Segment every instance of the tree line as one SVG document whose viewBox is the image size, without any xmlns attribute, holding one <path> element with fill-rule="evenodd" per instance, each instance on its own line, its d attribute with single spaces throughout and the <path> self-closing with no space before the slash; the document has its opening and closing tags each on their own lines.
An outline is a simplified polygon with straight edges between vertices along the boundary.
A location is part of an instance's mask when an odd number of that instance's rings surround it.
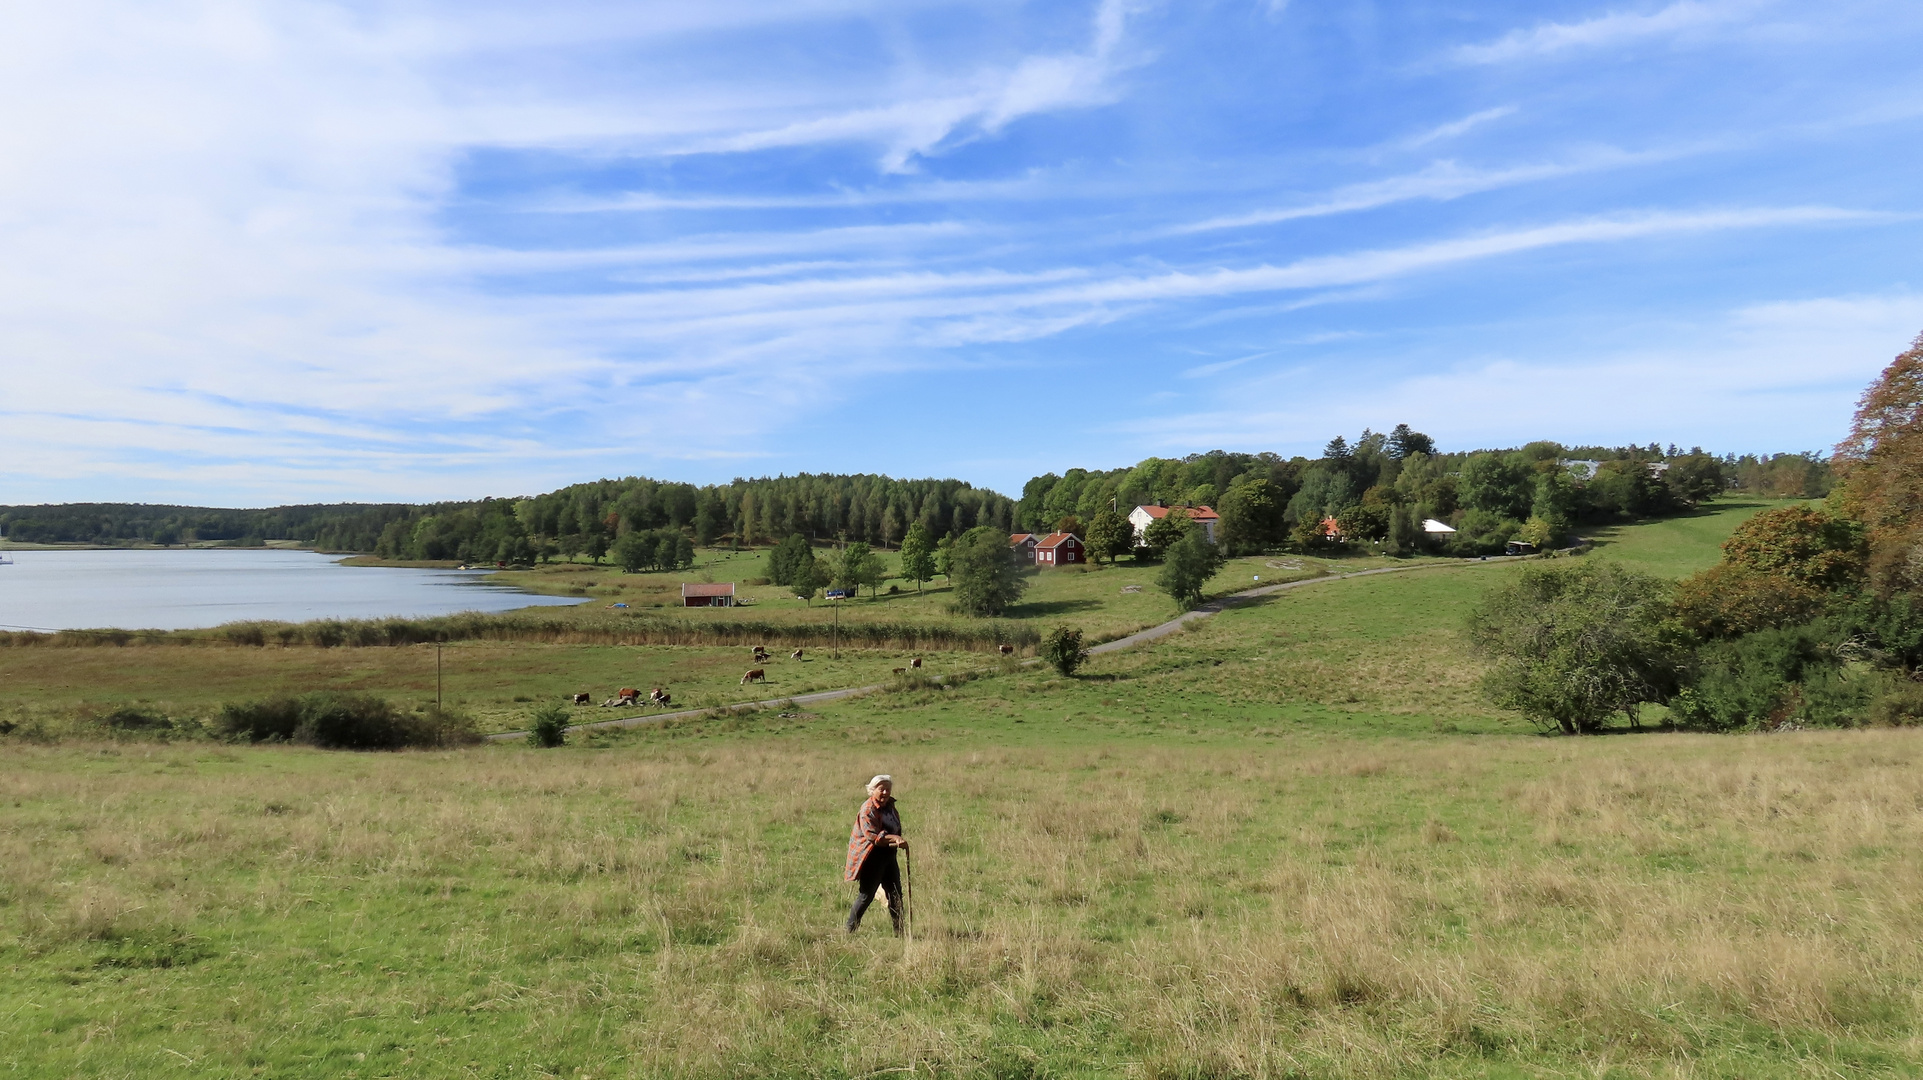
<svg viewBox="0 0 1923 1080">
<path fill-rule="evenodd" d="M 1657 445 L 1612 447 L 1570 446 L 1544 440 L 1513 449 L 1442 453 L 1431 438 L 1404 424 L 1385 434 L 1366 430 L 1355 440 L 1336 435 L 1316 459 L 1215 451 L 1179 459 L 1151 458 L 1129 467 L 1105 471 L 1075 469 L 1031 478 L 1016 508 L 1017 520 L 1030 531 L 1064 529 L 1086 534 L 1095 558 L 1111 558 L 1134 549 L 1133 531 L 1118 536 L 1116 521 L 1137 505 L 1209 506 L 1220 515 L 1217 539 L 1230 555 L 1287 547 L 1308 551 L 1340 541 L 1378 542 L 1402 553 L 1432 546 L 1454 555 L 1490 554 L 1516 538 L 1545 546 L 1562 540 L 1576 525 L 1677 514 L 1728 491 L 1820 497 L 1832 484 L 1829 461 L 1811 453 L 1737 457 Z M 1150 529 L 1146 554 L 1156 557 L 1181 531 L 1170 528 L 1159 543 Z M 1454 528 L 1454 533 L 1427 533 L 1422 522 L 1433 519 Z"/>
<path fill-rule="evenodd" d="M 1674 584 L 1601 560 L 1526 567 L 1515 582 L 1490 592 L 1468 622 L 1472 642 L 1494 662 L 1484 687 L 1495 702 L 1569 734 L 1598 730 L 1612 714 L 1636 720 L 1643 705 L 1666 704 L 1677 721 L 1711 731 L 1923 722 L 1923 449 L 1923 335 L 1865 392 L 1848 437 L 1836 450 L 1834 486 L 1823 503 L 1792 505 L 1761 512 L 1733 531 L 1716 566 Z"/>
<path fill-rule="evenodd" d="M 101 544 L 218 542 L 244 546 L 287 540 L 333 551 L 373 553 L 385 558 L 529 563 L 546 556 L 606 558 L 625 535 L 666 530 L 679 533 L 698 545 L 773 543 L 795 534 L 815 541 L 860 542 L 879 548 L 895 548 L 916 524 L 935 536 L 957 537 L 978 526 L 1012 529 L 1014 502 L 1003 495 L 953 479 L 902 480 L 880 475 L 803 474 L 702 486 L 631 477 L 575 484 L 542 495 L 429 504 L 347 504 L 228 509 L 132 504 L 78 504 L 0 507 L 0 534 L 16 542 Z M 658 566 L 659 537 L 643 563 Z M 624 558 L 641 557 L 631 543 Z"/>
</svg>

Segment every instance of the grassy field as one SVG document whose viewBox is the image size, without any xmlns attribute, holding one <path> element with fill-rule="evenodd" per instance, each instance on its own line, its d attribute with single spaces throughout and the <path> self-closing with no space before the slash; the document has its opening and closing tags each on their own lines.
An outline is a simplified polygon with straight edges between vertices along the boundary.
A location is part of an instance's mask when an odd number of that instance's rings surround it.
<svg viewBox="0 0 1923 1080">
<path fill-rule="evenodd" d="M 785 716 L 774 710 L 575 737 L 567 748 L 361 755 L 209 743 L 0 744 L 0 1076 L 339 1076 L 1628 1077 L 1918 1076 L 1923 1053 L 1923 732 L 1896 730 L 1720 737 L 1661 732 L 1550 739 L 1480 703 L 1460 634 L 1463 607 L 1518 566 L 1494 561 L 1313 585 L 1235 608 L 1148 648 L 1097 657 L 1076 680 L 1030 669 L 942 689 L 924 684 Z M 839 860 L 863 780 L 893 772 L 914 851 L 916 939 L 896 942 L 880 912 L 849 938 Z M 1684 572 L 1751 508 L 1731 504 L 1702 519 L 1622 530 L 1602 552 L 1663 572 Z"/>
</svg>

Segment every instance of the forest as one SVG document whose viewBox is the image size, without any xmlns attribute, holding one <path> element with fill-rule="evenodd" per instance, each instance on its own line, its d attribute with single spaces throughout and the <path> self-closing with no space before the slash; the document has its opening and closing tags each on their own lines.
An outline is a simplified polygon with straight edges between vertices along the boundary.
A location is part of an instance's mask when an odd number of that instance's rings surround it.
<svg viewBox="0 0 1923 1080">
<path fill-rule="evenodd" d="M 1574 448 L 1541 441 L 1515 450 L 1445 453 L 1405 425 L 1386 435 L 1366 431 L 1354 441 L 1334 438 L 1319 459 L 1218 451 L 1178 458 L 1149 458 L 1131 467 L 1041 475 L 1026 483 L 1020 501 L 953 479 L 902 480 L 875 474 L 805 474 L 698 485 L 635 477 L 584 482 L 534 496 L 415 504 L 341 504 L 242 509 L 112 503 L 0 506 L 0 537 L 22 544 L 261 546 L 275 541 L 393 559 L 526 563 L 556 557 L 603 559 L 629 532 L 671 530 L 702 546 L 773 544 L 789 536 L 893 548 L 917 522 L 934 538 L 959 536 L 977 525 L 1042 531 L 1067 522 L 1076 531 L 1102 508 L 1157 502 L 1216 506 L 1223 513 L 1230 547 L 1250 551 L 1289 543 L 1300 523 L 1335 516 L 1351 538 L 1396 540 L 1426 516 L 1457 526 L 1459 554 L 1482 551 L 1532 527 L 1556 532 L 1580 521 L 1670 513 L 1725 490 L 1780 497 L 1822 497 L 1831 484 L 1828 460 L 1812 453 L 1720 457 L 1671 447 Z M 1597 462 L 1598 476 L 1565 484 L 1557 461 Z"/>
</svg>

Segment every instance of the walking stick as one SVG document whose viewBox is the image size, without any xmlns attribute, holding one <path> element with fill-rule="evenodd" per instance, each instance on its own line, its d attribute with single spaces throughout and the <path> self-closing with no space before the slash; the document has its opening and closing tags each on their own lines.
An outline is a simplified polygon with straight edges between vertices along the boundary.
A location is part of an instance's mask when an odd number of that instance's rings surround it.
<svg viewBox="0 0 1923 1080">
<path fill-rule="evenodd" d="M 912 945 L 913 909 L 912 872 L 912 849 L 906 849 L 904 853 L 905 861 L 904 898 L 904 918 L 906 929 L 906 941 Z"/>
</svg>

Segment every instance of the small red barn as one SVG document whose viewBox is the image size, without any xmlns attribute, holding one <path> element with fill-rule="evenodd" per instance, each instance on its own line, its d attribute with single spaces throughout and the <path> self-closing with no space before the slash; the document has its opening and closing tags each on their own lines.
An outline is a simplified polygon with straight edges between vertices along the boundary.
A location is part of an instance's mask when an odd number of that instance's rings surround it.
<svg viewBox="0 0 1923 1080">
<path fill-rule="evenodd" d="M 1017 533 L 1011 535 L 1009 540 L 1011 553 L 1018 562 L 1032 564 L 1036 562 L 1036 551 L 1040 538 L 1031 533 Z"/>
<path fill-rule="evenodd" d="M 735 591 L 735 583 L 684 583 L 681 588 L 684 607 L 715 606 L 733 606 Z"/>
<path fill-rule="evenodd" d="M 1061 566 L 1086 562 L 1084 547 L 1080 539 L 1071 533 L 1058 532 L 1052 533 L 1038 541 L 1035 552 L 1035 561 L 1038 566 Z"/>
</svg>

